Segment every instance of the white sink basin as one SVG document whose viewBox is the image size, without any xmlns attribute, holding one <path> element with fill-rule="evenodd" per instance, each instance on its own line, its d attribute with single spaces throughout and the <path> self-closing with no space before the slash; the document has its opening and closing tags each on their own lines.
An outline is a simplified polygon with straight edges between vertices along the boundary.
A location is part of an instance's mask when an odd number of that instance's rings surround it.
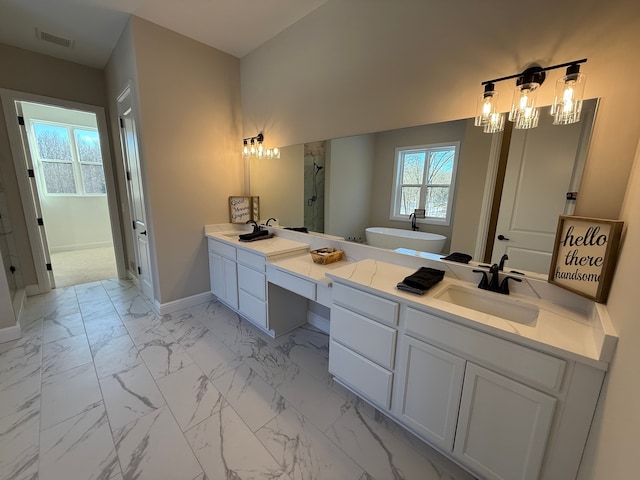
<svg viewBox="0 0 640 480">
<path fill-rule="evenodd" d="M 517 300 L 513 300 L 503 295 L 478 289 L 471 289 L 455 285 L 450 285 L 435 295 L 434 297 L 440 300 L 462 307 L 477 311 L 505 319 L 509 321 L 531 326 L 535 326 L 537 321 L 539 310 L 537 306 Z"/>
</svg>

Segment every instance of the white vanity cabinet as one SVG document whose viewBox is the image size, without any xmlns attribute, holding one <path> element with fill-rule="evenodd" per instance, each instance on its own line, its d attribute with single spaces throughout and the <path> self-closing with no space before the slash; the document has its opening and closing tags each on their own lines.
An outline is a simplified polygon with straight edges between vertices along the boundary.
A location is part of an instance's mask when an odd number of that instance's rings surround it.
<svg viewBox="0 0 640 480">
<path fill-rule="evenodd" d="M 333 303 L 331 310 L 329 371 L 339 381 L 357 392 L 373 403 L 388 410 L 391 404 L 391 394 L 395 356 L 399 304 L 337 283 L 333 287 Z"/>
<path fill-rule="evenodd" d="M 557 400 L 550 396 L 469 362 L 467 362 L 460 412 L 454 447 L 454 456 L 477 472 L 490 479 L 517 480 L 533 480 L 538 479 L 546 448 Z"/>
<path fill-rule="evenodd" d="M 447 312 L 423 306 L 388 291 L 381 291 L 337 277 L 332 277 L 334 281 L 331 315 L 329 371 L 339 381 L 480 478 L 488 480 L 570 480 L 576 477 L 605 371 L 580 362 L 523 345 L 461 323 Z"/>
<path fill-rule="evenodd" d="M 415 432 L 431 443 L 447 451 L 452 451 L 455 436 L 466 361 L 460 357 L 408 336 L 402 336 L 399 357 L 399 363 L 394 392 L 393 413 Z"/>
<path fill-rule="evenodd" d="M 208 239 L 209 260 L 210 282 L 211 292 L 221 301 L 234 309 L 238 309 L 238 292 L 236 262 L 236 248 L 215 240 Z"/>
<path fill-rule="evenodd" d="M 238 285 L 238 309 L 241 314 L 250 321 L 263 329 L 268 329 L 267 318 L 267 284 L 265 272 L 265 257 L 254 253 L 239 249 L 237 253 Z"/>
</svg>

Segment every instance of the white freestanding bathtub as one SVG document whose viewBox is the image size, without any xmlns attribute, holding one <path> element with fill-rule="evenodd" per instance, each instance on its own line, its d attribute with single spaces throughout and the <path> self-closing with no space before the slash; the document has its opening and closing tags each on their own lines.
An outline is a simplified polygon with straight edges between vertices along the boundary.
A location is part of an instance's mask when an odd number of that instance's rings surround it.
<svg viewBox="0 0 640 480">
<path fill-rule="evenodd" d="M 366 240 L 368 245 L 376 247 L 389 249 L 404 248 L 420 251 L 434 253 L 440 253 L 444 246 L 447 237 L 442 235 L 426 232 L 408 230 L 383 227 L 368 227 L 365 231 Z"/>
</svg>

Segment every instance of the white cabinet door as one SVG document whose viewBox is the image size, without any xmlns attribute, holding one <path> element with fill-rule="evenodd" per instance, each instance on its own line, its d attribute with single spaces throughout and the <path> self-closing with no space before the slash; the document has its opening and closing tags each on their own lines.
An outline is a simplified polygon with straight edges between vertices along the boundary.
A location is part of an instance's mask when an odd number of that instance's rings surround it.
<svg viewBox="0 0 640 480">
<path fill-rule="evenodd" d="M 394 390 L 393 413 L 414 430 L 428 441 L 448 451 L 452 451 L 465 367 L 465 360 L 420 341 L 407 336 L 402 336 L 400 358 Z"/>
<path fill-rule="evenodd" d="M 209 261 L 211 292 L 221 301 L 233 308 L 238 309 L 237 275 L 235 262 L 210 251 L 209 254 Z"/>
<path fill-rule="evenodd" d="M 487 479 L 514 480 L 532 480 L 538 478 L 547 443 L 555 407 L 556 399 L 505 377 L 468 362 L 466 369 L 459 417 L 454 448 L 454 456 Z"/>
<path fill-rule="evenodd" d="M 223 257 L 222 259 L 224 275 L 225 293 L 225 300 L 228 305 L 235 309 L 238 309 L 238 288 L 237 277 L 236 262 Z"/>
</svg>

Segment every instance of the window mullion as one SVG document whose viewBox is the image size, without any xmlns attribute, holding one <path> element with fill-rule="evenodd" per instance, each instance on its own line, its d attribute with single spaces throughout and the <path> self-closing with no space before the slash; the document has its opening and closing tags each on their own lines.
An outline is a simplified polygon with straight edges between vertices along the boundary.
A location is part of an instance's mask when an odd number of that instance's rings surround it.
<svg viewBox="0 0 640 480">
<path fill-rule="evenodd" d="M 81 195 L 85 193 L 82 174 L 81 165 L 79 159 L 76 140 L 75 135 L 75 128 L 71 127 L 68 127 L 70 134 L 70 144 L 72 160 L 72 168 L 74 173 L 74 177 L 76 188 L 77 194 Z"/>
</svg>

